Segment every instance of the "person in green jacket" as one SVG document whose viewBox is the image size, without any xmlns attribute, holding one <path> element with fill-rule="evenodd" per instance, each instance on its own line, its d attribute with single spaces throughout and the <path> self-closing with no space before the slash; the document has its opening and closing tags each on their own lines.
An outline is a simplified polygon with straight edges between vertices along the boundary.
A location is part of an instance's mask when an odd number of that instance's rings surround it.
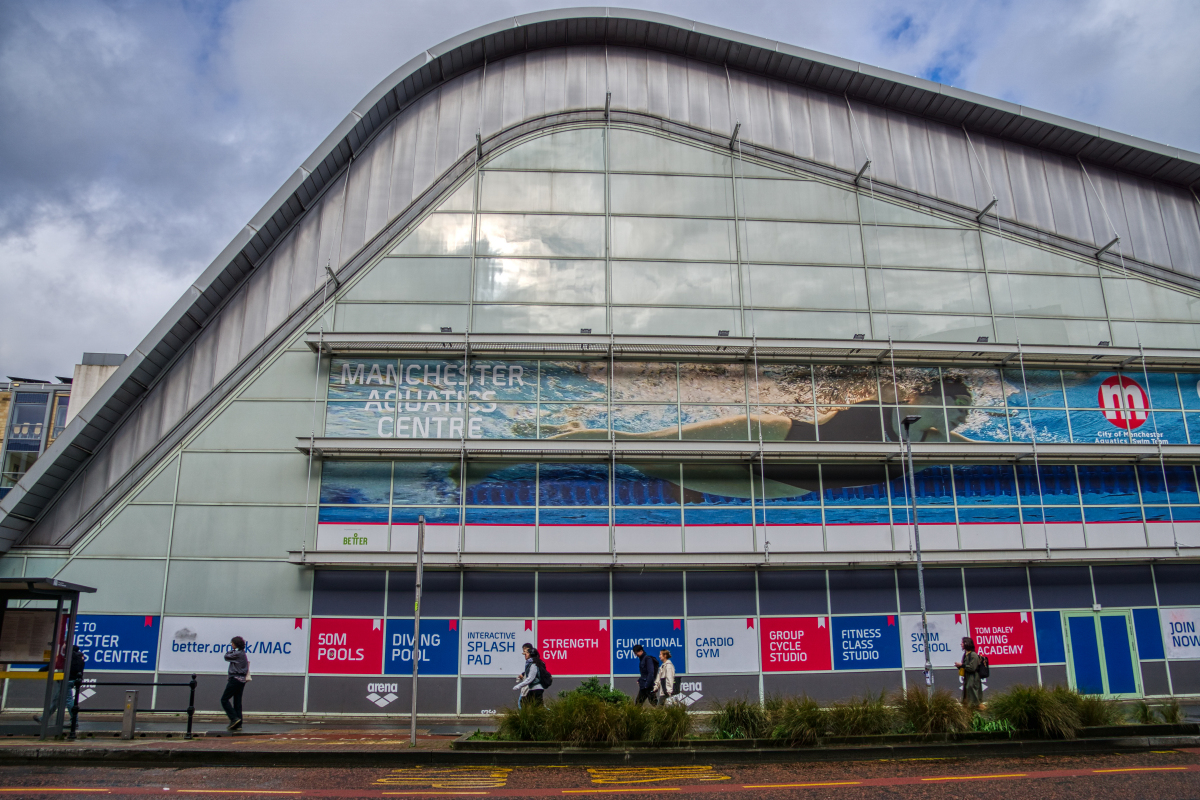
<svg viewBox="0 0 1200 800">
<path fill-rule="evenodd" d="M 970 708 L 976 708 L 982 704 L 982 680 L 979 674 L 981 659 L 976 651 L 973 639 L 969 637 L 963 637 L 962 641 L 963 657 L 962 661 L 955 664 L 963 678 L 963 704 Z"/>
</svg>

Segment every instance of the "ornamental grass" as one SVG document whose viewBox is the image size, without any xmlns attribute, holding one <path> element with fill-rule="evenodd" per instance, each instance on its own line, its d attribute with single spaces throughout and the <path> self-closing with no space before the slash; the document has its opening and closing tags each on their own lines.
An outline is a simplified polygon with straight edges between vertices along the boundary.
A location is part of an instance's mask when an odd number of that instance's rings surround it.
<svg viewBox="0 0 1200 800">
<path fill-rule="evenodd" d="M 938 689 L 931 694 L 924 688 L 913 687 L 896 694 L 894 702 L 903 721 L 915 732 L 922 735 L 963 733 L 971 730 L 972 714 L 955 695 L 944 689 Z"/>
</svg>

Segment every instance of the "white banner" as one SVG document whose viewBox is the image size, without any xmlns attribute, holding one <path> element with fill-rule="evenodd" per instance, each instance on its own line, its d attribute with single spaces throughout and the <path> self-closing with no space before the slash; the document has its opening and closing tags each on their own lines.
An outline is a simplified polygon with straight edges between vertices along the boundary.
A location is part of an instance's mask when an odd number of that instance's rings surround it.
<svg viewBox="0 0 1200 800">
<path fill-rule="evenodd" d="M 533 621 L 516 619 L 500 620 L 493 619 L 481 620 L 463 619 L 461 623 L 461 675 L 505 675 L 515 677 L 524 670 L 525 660 L 521 650 L 523 643 L 536 643 Z"/>
<path fill-rule="evenodd" d="M 345 551 L 386 552 L 388 548 L 388 525 L 384 523 L 319 523 L 317 530 L 317 551 Z"/>
<path fill-rule="evenodd" d="M 961 640 L 968 635 L 967 616 L 964 612 L 959 614 L 927 614 L 927 620 L 930 643 L 930 652 L 931 662 L 934 667 L 952 667 L 961 658 Z M 903 663 L 906 668 L 923 669 L 925 661 L 923 652 L 921 618 L 920 614 L 901 614 Z"/>
<path fill-rule="evenodd" d="M 1200 608 L 1173 608 L 1160 610 L 1162 629 L 1165 646 L 1166 657 L 1170 659 L 1200 659 L 1200 634 L 1197 629 L 1200 624 Z"/>
<path fill-rule="evenodd" d="M 689 672 L 695 674 L 745 673 L 759 671 L 759 640 L 756 620 L 751 617 L 716 619 L 689 619 L 686 627 L 688 649 L 687 660 Z"/>
<path fill-rule="evenodd" d="M 165 672 L 225 673 L 229 665 L 223 658 L 233 636 L 241 636 L 246 642 L 251 674 L 304 674 L 307 665 L 308 621 L 301 618 L 163 617 L 158 670 Z"/>
</svg>

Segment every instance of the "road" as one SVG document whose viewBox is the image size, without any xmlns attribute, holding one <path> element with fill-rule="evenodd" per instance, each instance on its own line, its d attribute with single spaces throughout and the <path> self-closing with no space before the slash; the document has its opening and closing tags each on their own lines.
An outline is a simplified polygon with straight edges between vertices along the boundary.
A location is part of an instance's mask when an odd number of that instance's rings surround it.
<svg viewBox="0 0 1200 800">
<path fill-rule="evenodd" d="M 1200 796 L 1200 748 L 1132 754 L 965 760 L 957 759 L 757 765 L 702 765 L 628 768 L 544 765 L 539 767 L 295 768 L 207 767 L 166 768 L 14 766 L 0 767 L 0 798 L 97 797 L 114 798 L 156 796 L 265 798 L 518 797 L 616 798 L 727 794 L 750 800 L 779 800 L 783 798 L 827 798 L 845 800 L 884 798 L 990 798 L 1035 797 L 1041 800 L 1108 798 L 1151 800 L 1197 800 Z"/>
</svg>

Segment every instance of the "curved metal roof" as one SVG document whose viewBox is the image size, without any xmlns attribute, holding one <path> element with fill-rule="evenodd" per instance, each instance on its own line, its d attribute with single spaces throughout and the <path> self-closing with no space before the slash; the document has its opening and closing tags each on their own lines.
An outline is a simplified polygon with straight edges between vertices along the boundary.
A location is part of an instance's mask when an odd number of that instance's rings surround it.
<svg viewBox="0 0 1200 800">
<path fill-rule="evenodd" d="M 801 48 L 658 13 L 617 8 L 595 7 L 538 12 L 487 24 L 428 49 L 381 81 L 344 119 L 203 272 L 64 431 L 57 441 L 0 503 L 0 552 L 16 542 L 183 348 L 287 232 L 395 113 L 432 89 L 485 64 L 524 52 L 566 46 L 609 45 L 651 49 L 768 77 L 922 117 L 1182 187 L 1200 182 L 1200 155 L 931 82 Z"/>
</svg>

